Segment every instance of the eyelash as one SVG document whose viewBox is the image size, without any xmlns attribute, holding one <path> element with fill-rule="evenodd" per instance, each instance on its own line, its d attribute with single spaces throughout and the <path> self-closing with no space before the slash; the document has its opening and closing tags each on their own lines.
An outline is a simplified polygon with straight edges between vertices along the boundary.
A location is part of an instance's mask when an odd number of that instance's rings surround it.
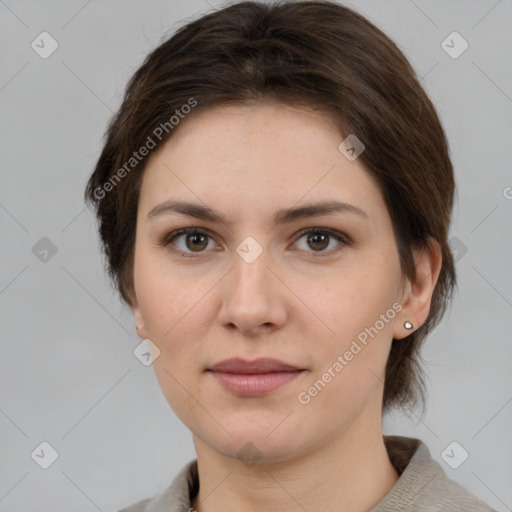
<svg viewBox="0 0 512 512">
<path fill-rule="evenodd" d="M 307 251 L 322 257 L 330 256 L 342 249 L 343 246 L 349 246 L 353 243 L 348 236 L 340 232 L 328 228 L 312 227 L 300 231 L 297 235 L 298 236 L 297 240 L 310 233 L 317 233 L 330 236 L 342 243 L 342 247 L 328 251 Z M 206 235 L 211 239 L 213 238 L 208 232 L 199 228 L 192 228 L 183 228 L 172 232 L 166 236 L 164 238 L 159 244 L 159 246 L 165 247 L 172 252 L 184 257 L 188 257 L 195 258 L 200 257 L 207 251 L 202 251 L 195 254 L 193 253 L 188 253 L 171 248 L 171 244 L 178 236 L 186 234 L 202 234 Z"/>
</svg>

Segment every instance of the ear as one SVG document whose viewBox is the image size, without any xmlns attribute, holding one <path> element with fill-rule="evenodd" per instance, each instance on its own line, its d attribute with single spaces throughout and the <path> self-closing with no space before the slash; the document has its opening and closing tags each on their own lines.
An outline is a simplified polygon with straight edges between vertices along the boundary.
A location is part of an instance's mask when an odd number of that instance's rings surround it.
<svg viewBox="0 0 512 512">
<path fill-rule="evenodd" d="M 132 287 L 129 291 L 130 299 L 130 307 L 134 315 L 135 325 L 136 325 L 137 335 L 142 339 L 147 339 L 148 337 L 141 311 L 136 297 L 135 291 Z"/>
<path fill-rule="evenodd" d="M 402 309 L 397 317 L 397 321 L 394 327 L 393 336 L 396 339 L 403 339 L 414 331 L 405 329 L 404 324 L 407 321 L 411 322 L 415 331 L 425 322 L 429 315 L 432 297 L 442 266 L 442 251 L 438 242 L 432 238 L 428 239 L 428 247 L 418 250 L 413 250 L 413 254 L 416 270 L 416 278 L 412 281 L 408 279 L 401 298 Z"/>
</svg>

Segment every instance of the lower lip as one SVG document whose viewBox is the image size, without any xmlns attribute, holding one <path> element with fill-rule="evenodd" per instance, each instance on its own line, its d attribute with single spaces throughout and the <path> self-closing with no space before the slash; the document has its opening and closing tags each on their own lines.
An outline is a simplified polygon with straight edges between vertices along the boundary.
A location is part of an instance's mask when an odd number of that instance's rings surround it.
<svg viewBox="0 0 512 512">
<path fill-rule="evenodd" d="M 297 371 L 275 372 L 263 374 L 238 374 L 218 372 L 211 372 L 224 388 L 237 396 L 246 397 L 253 397 L 265 395 L 275 390 L 297 378 L 303 371 Z"/>
</svg>

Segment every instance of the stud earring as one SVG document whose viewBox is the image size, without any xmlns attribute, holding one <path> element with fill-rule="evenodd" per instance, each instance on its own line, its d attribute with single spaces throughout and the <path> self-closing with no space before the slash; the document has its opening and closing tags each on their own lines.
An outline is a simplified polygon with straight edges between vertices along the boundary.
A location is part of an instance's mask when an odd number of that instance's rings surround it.
<svg viewBox="0 0 512 512">
<path fill-rule="evenodd" d="M 405 329 L 410 330 L 414 329 L 413 328 L 413 324 L 411 322 L 407 321 L 404 324 Z"/>
</svg>

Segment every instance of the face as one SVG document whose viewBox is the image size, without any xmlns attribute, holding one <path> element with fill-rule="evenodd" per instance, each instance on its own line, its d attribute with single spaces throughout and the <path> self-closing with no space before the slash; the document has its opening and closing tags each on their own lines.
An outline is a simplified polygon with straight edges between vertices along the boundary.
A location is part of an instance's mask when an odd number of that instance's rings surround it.
<svg viewBox="0 0 512 512">
<path fill-rule="evenodd" d="M 234 457 L 247 442 L 253 443 L 266 461 L 287 460 L 356 429 L 361 435 L 380 422 L 385 367 L 393 337 L 403 337 L 403 317 L 399 312 L 404 295 L 399 258 L 388 211 L 378 187 L 358 159 L 351 161 L 338 149 L 343 137 L 323 115 L 266 101 L 255 105 L 219 107 L 192 114 L 181 123 L 171 139 L 149 158 L 140 192 L 134 260 L 134 311 L 141 338 L 149 338 L 161 352 L 153 364 L 161 388 L 173 410 L 198 440 L 224 456 Z M 218 363 L 234 357 L 250 361 L 263 357 L 276 359 L 302 371 L 260 376 L 231 376 L 208 370 Z M 331 212 L 304 208 L 328 202 L 348 203 Z M 185 212 L 160 206 L 173 201 L 198 205 Z M 200 214 L 205 207 L 215 215 Z M 194 228 L 195 233 L 176 231 Z"/>
</svg>

